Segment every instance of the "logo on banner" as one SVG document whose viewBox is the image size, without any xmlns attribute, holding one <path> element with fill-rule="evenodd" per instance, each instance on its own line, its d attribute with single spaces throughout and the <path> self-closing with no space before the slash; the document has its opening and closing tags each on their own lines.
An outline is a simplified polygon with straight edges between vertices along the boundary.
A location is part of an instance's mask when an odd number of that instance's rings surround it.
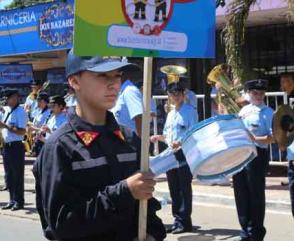
<svg viewBox="0 0 294 241">
<path fill-rule="evenodd" d="M 0 67 L 0 83 L 3 84 L 23 83 L 27 83 L 31 81 L 33 73 L 32 72 L 32 66 L 30 65 L 17 65 L 19 64 L 13 65 L 5 64 L 1 64 Z"/>
<path fill-rule="evenodd" d="M 192 0 L 122 0 L 122 6 L 125 17 L 129 25 L 132 29 L 135 34 L 152 35 L 159 35 L 168 23 L 172 15 L 174 4 L 176 2 L 182 3 L 194 1 Z"/>
<path fill-rule="evenodd" d="M 74 16 L 74 8 L 69 4 L 65 4 L 61 3 L 59 4 L 54 4 L 45 11 L 40 18 L 39 27 L 40 39 L 44 41 L 49 45 L 54 47 L 58 47 L 67 45 L 72 43 L 73 38 Z"/>
</svg>

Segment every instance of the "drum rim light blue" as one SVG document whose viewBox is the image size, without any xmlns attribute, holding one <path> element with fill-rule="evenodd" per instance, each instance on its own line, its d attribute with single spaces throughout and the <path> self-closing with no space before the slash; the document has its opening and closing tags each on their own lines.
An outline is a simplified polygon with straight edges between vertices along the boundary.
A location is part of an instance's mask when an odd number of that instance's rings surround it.
<svg viewBox="0 0 294 241">
<path fill-rule="evenodd" d="M 190 129 L 187 132 L 182 138 L 181 140 L 182 144 L 184 142 L 196 131 L 214 122 L 222 120 L 226 120 L 239 119 L 238 115 L 230 114 L 226 115 L 219 115 L 211 117 L 200 122 L 196 124 Z"/>
<path fill-rule="evenodd" d="M 231 169 L 224 172 L 218 174 L 210 175 L 204 176 L 206 175 L 200 175 L 196 174 L 196 178 L 201 181 L 206 181 L 210 182 L 214 181 L 221 180 L 225 177 L 228 176 L 232 176 L 239 172 L 249 163 L 257 156 L 257 153 L 253 151 L 250 155 L 245 161 L 238 165 L 232 168 Z M 214 156 L 218 154 L 216 152 Z"/>
</svg>

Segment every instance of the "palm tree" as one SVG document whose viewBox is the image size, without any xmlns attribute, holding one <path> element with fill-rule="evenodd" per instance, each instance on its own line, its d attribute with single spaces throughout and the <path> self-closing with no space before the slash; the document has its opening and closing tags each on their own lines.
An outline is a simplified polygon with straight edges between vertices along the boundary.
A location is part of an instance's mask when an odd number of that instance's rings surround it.
<svg viewBox="0 0 294 241">
<path fill-rule="evenodd" d="M 245 27 L 251 6 L 256 3 L 256 0 L 233 0 L 227 5 L 226 24 L 221 34 L 222 39 L 225 46 L 225 51 L 227 62 L 232 68 L 233 79 L 239 79 L 243 83 L 246 78 L 245 67 L 243 53 L 243 49 L 245 38 Z M 287 16 L 288 16 L 289 21 L 294 21 L 294 0 L 284 0 L 288 1 L 289 9 Z M 223 4 L 225 0 L 216 0 L 218 4 Z"/>
</svg>

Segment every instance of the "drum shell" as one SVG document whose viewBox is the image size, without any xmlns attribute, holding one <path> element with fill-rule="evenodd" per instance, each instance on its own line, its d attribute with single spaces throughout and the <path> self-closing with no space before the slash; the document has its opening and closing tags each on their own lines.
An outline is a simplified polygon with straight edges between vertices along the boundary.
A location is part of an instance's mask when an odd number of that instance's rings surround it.
<svg viewBox="0 0 294 241">
<path fill-rule="evenodd" d="M 182 140 L 182 148 L 193 176 L 203 181 L 211 181 L 220 180 L 227 176 L 230 176 L 243 169 L 245 165 L 256 157 L 256 148 L 249 135 L 241 119 L 240 119 L 234 115 L 222 115 L 210 118 L 195 125 L 188 132 Z"/>
</svg>

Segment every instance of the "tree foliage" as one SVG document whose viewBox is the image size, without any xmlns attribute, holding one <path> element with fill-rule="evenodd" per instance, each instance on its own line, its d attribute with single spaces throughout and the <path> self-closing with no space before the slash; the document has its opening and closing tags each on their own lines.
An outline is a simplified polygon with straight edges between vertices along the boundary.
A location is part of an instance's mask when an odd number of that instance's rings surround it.
<svg viewBox="0 0 294 241">
<path fill-rule="evenodd" d="M 26 7 L 29 6 L 40 3 L 51 2 L 55 0 L 14 0 L 11 4 L 6 7 L 6 9 L 10 9 Z"/>
</svg>

